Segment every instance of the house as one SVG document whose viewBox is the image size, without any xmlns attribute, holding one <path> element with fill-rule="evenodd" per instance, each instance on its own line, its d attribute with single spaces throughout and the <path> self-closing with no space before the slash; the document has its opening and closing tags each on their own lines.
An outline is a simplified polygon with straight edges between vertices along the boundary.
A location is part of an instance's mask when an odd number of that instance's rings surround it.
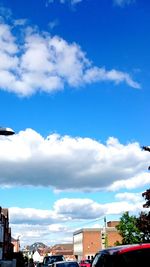
<svg viewBox="0 0 150 267">
<path fill-rule="evenodd" d="M 36 262 L 42 263 L 43 261 L 43 256 L 41 256 L 38 250 L 34 252 L 33 255 L 33 261 Z"/>
</svg>

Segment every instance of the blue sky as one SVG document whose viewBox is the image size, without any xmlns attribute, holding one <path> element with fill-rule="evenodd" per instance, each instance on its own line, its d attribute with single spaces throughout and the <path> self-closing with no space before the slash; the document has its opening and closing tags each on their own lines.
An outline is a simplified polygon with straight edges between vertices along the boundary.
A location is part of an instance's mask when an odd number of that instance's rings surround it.
<svg viewBox="0 0 150 267">
<path fill-rule="evenodd" d="M 103 219 L 105 215 L 108 220 L 118 219 L 127 210 L 132 214 L 137 214 L 141 211 L 144 200 L 141 195 L 143 191 L 149 188 L 150 182 L 150 176 L 147 171 L 150 161 L 150 153 L 141 150 L 141 145 L 149 145 L 149 133 L 150 129 L 148 119 L 150 113 L 149 100 L 150 63 L 149 56 L 150 38 L 149 34 L 150 20 L 149 14 L 150 8 L 149 1 L 135 0 L 43 0 L 36 1 L 2 0 L 0 4 L 0 101 L 1 125 L 13 128 L 17 134 L 8 138 L 0 136 L 0 182 L 1 186 L 0 193 L 1 206 L 9 208 L 10 223 L 13 237 L 20 237 L 22 247 L 40 240 L 48 245 L 72 241 L 72 234 L 77 228 L 103 226 Z"/>
</svg>

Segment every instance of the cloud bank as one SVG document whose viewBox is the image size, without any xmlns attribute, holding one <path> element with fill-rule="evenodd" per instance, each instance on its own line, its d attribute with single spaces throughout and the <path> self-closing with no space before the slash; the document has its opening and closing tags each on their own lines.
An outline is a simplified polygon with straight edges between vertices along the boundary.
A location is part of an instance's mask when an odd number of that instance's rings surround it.
<svg viewBox="0 0 150 267">
<path fill-rule="evenodd" d="M 61 136 L 57 134 L 52 134 L 44 138 L 38 133 L 31 129 L 27 129 L 7 138 L 0 136 L 0 166 L 1 170 L 0 177 L 0 185 L 5 187 L 14 186 L 22 186 L 27 185 L 37 187 L 37 186 L 50 187 L 57 191 L 73 191 L 91 192 L 105 190 L 106 194 L 111 190 L 116 191 L 122 188 L 128 191 L 123 193 L 119 192 L 115 195 L 115 201 L 103 203 L 87 198 L 61 198 L 52 204 L 51 209 L 42 209 L 15 207 L 9 207 L 10 225 L 14 238 L 20 237 L 22 247 L 27 244 L 31 244 L 40 240 L 46 244 L 51 245 L 59 243 L 60 238 L 62 242 L 72 242 L 73 231 L 85 227 L 98 227 L 103 226 L 103 217 L 115 216 L 120 217 L 124 211 L 128 211 L 132 214 L 138 214 L 143 208 L 143 202 L 142 193 L 131 193 L 131 190 L 149 186 L 150 182 L 150 174 L 146 171 L 150 161 L 150 152 L 142 151 L 138 143 L 121 144 L 116 138 L 110 137 L 105 144 L 90 138 L 86 138 L 66 136 Z"/>
<path fill-rule="evenodd" d="M 78 222 L 86 220 L 92 220 L 96 219 L 105 215 L 120 214 L 126 210 L 136 213 L 140 211 L 143 207 L 142 194 L 134 193 L 136 194 L 130 193 L 120 193 L 115 195 L 118 201 L 104 204 L 102 204 L 87 198 L 77 198 L 73 199 L 67 198 L 60 199 L 55 202 L 51 210 L 44 210 L 29 208 L 24 208 L 24 209 L 16 207 L 11 207 L 9 210 L 10 216 L 10 220 L 12 224 L 29 224 L 31 225 L 38 224 L 51 225 L 49 224 L 55 225 L 59 223 L 57 222 L 65 223 L 73 220 Z"/>
<path fill-rule="evenodd" d="M 77 43 L 69 43 L 58 36 L 51 36 L 49 33 L 41 32 L 36 27 L 28 27 L 26 20 L 19 20 L 6 22 L 3 19 L 0 28 L 0 90 L 11 92 L 23 97 L 29 96 L 39 91 L 50 93 L 57 91 L 62 90 L 67 86 L 74 88 L 97 82 L 108 81 L 117 84 L 124 82 L 129 86 L 135 88 L 140 88 L 140 84 L 132 79 L 129 73 L 114 69 L 108 70 L 104 67 L 95 66 L 87 57 L 85 53 Z"/>
<path fill-rule="evenodd" d="M 72 190 L 91 191 L 97 191 L 102 189 L 115 190 L 122 188 L 136 188 L 150 183 L 150 174 L 146 172 L 148 166 L 150 161 L 150 153 L 141 150 L 140 145 L 137 143 L 121 144 L 118 139 L 111 137 L 103 144 L 96 140 L 90 138 L 86 138 L 66 136 L 61 136 L 57 134 L 52 134 L 44 138 L 38 133 L 31 129 L 27 129 L 7 139 L 2 136 L 0 138 L 0 186 L 22 186 L 27 185 L 37 187 L 37 186 L 50 187 L 56 190 L 63 190 L 68 191 Z"/>
<path fill-rule="evenodd" d="M 66 198 L 60 199 L 55 202 L 51 210 L 43 210 L 30 208 L 21 208 L 13 207 L 9 208 L 10 218 L 10 222 L 14 237 L 20 236 L 21 244 L 28 244 L 29 240 L 33 243 L 40 240 L 45 243 L 49 245 L 58 244 L 61 238 L 61 242 L 72 242 L 73 232 L 81 228 L 86 227 L 103 227 L 103 220 L 104 216 L 115 215 L 121 215 L 123 212 L 128 211 L 132 214 L 138 214 L 143 209 L 142 204 L 143 206 L 142 193 L 122 193 L 116 194 L 116 202 L 106 203 L 108 204 L 102 204 L 87 198 L 72 199 Z M 97 221 L 97 225 L 95 226 L 95 221 Z"/>
</svg>

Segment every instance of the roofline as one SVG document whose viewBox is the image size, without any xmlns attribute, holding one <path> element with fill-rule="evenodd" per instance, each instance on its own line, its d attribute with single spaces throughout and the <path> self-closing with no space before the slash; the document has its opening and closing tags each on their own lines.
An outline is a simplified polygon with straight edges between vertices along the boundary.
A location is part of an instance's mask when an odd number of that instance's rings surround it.
<svg viewBox="0 0 150 267">
<path fill-rule="evenodd" d="M 73 236 L 77 234 L 79 234 L 85 232 L 100 232 L 104 230 L 105 228 L 106 232 L 113 231 L 117 232 L 117 231 L 116 227 L 101 227 L 99 228 L 83 228 L 78 230 L 73 233 Z"/>
<path fill-rule="evenodd" d="M 121 254 L 125 252 L 132 251 L 139 249 L 141 249 L 150 248 L 150 243 L 140 243 L 142 244 L 137 244 L 129 245 L 121 249 L 118 253 Z"/>
<path fill-rule="evenodd" d="M 138 244 L 130 244 L 117 246 L 111 247 L 104 249 L 101 250 L 97 253 L 109 253 L 110 255 L 114 253 L 121 254 L 125 253 L 126 252 L 133 251 L 137 250 L 142 249 L 150 248 L 150 243 L 142 243 Z"/>
</svg>

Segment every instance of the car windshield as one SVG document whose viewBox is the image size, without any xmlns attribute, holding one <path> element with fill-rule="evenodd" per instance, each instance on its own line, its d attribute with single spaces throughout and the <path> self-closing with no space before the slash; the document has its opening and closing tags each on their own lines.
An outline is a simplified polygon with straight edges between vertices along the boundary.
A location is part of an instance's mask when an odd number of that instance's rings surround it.
<svg viewBox="0 0 150 267">
<path fill-rule="evenodd" d="M 69 262 L 65 261 L 67 262 L 60 263 L 55 266 L 58 267 L 79 267 L 78 263 L 76 262 L 71 262 L 67 261 Z"/>
<path fill-rule="evenodd" d="M 64 259 L 65 258 L 61 255 L 54 256 L 56 255 L 52 256 L 48 256 L 44 258 L 44 264 L 49 264 L 59 261 L 63 261 Z"/>
</svg>

